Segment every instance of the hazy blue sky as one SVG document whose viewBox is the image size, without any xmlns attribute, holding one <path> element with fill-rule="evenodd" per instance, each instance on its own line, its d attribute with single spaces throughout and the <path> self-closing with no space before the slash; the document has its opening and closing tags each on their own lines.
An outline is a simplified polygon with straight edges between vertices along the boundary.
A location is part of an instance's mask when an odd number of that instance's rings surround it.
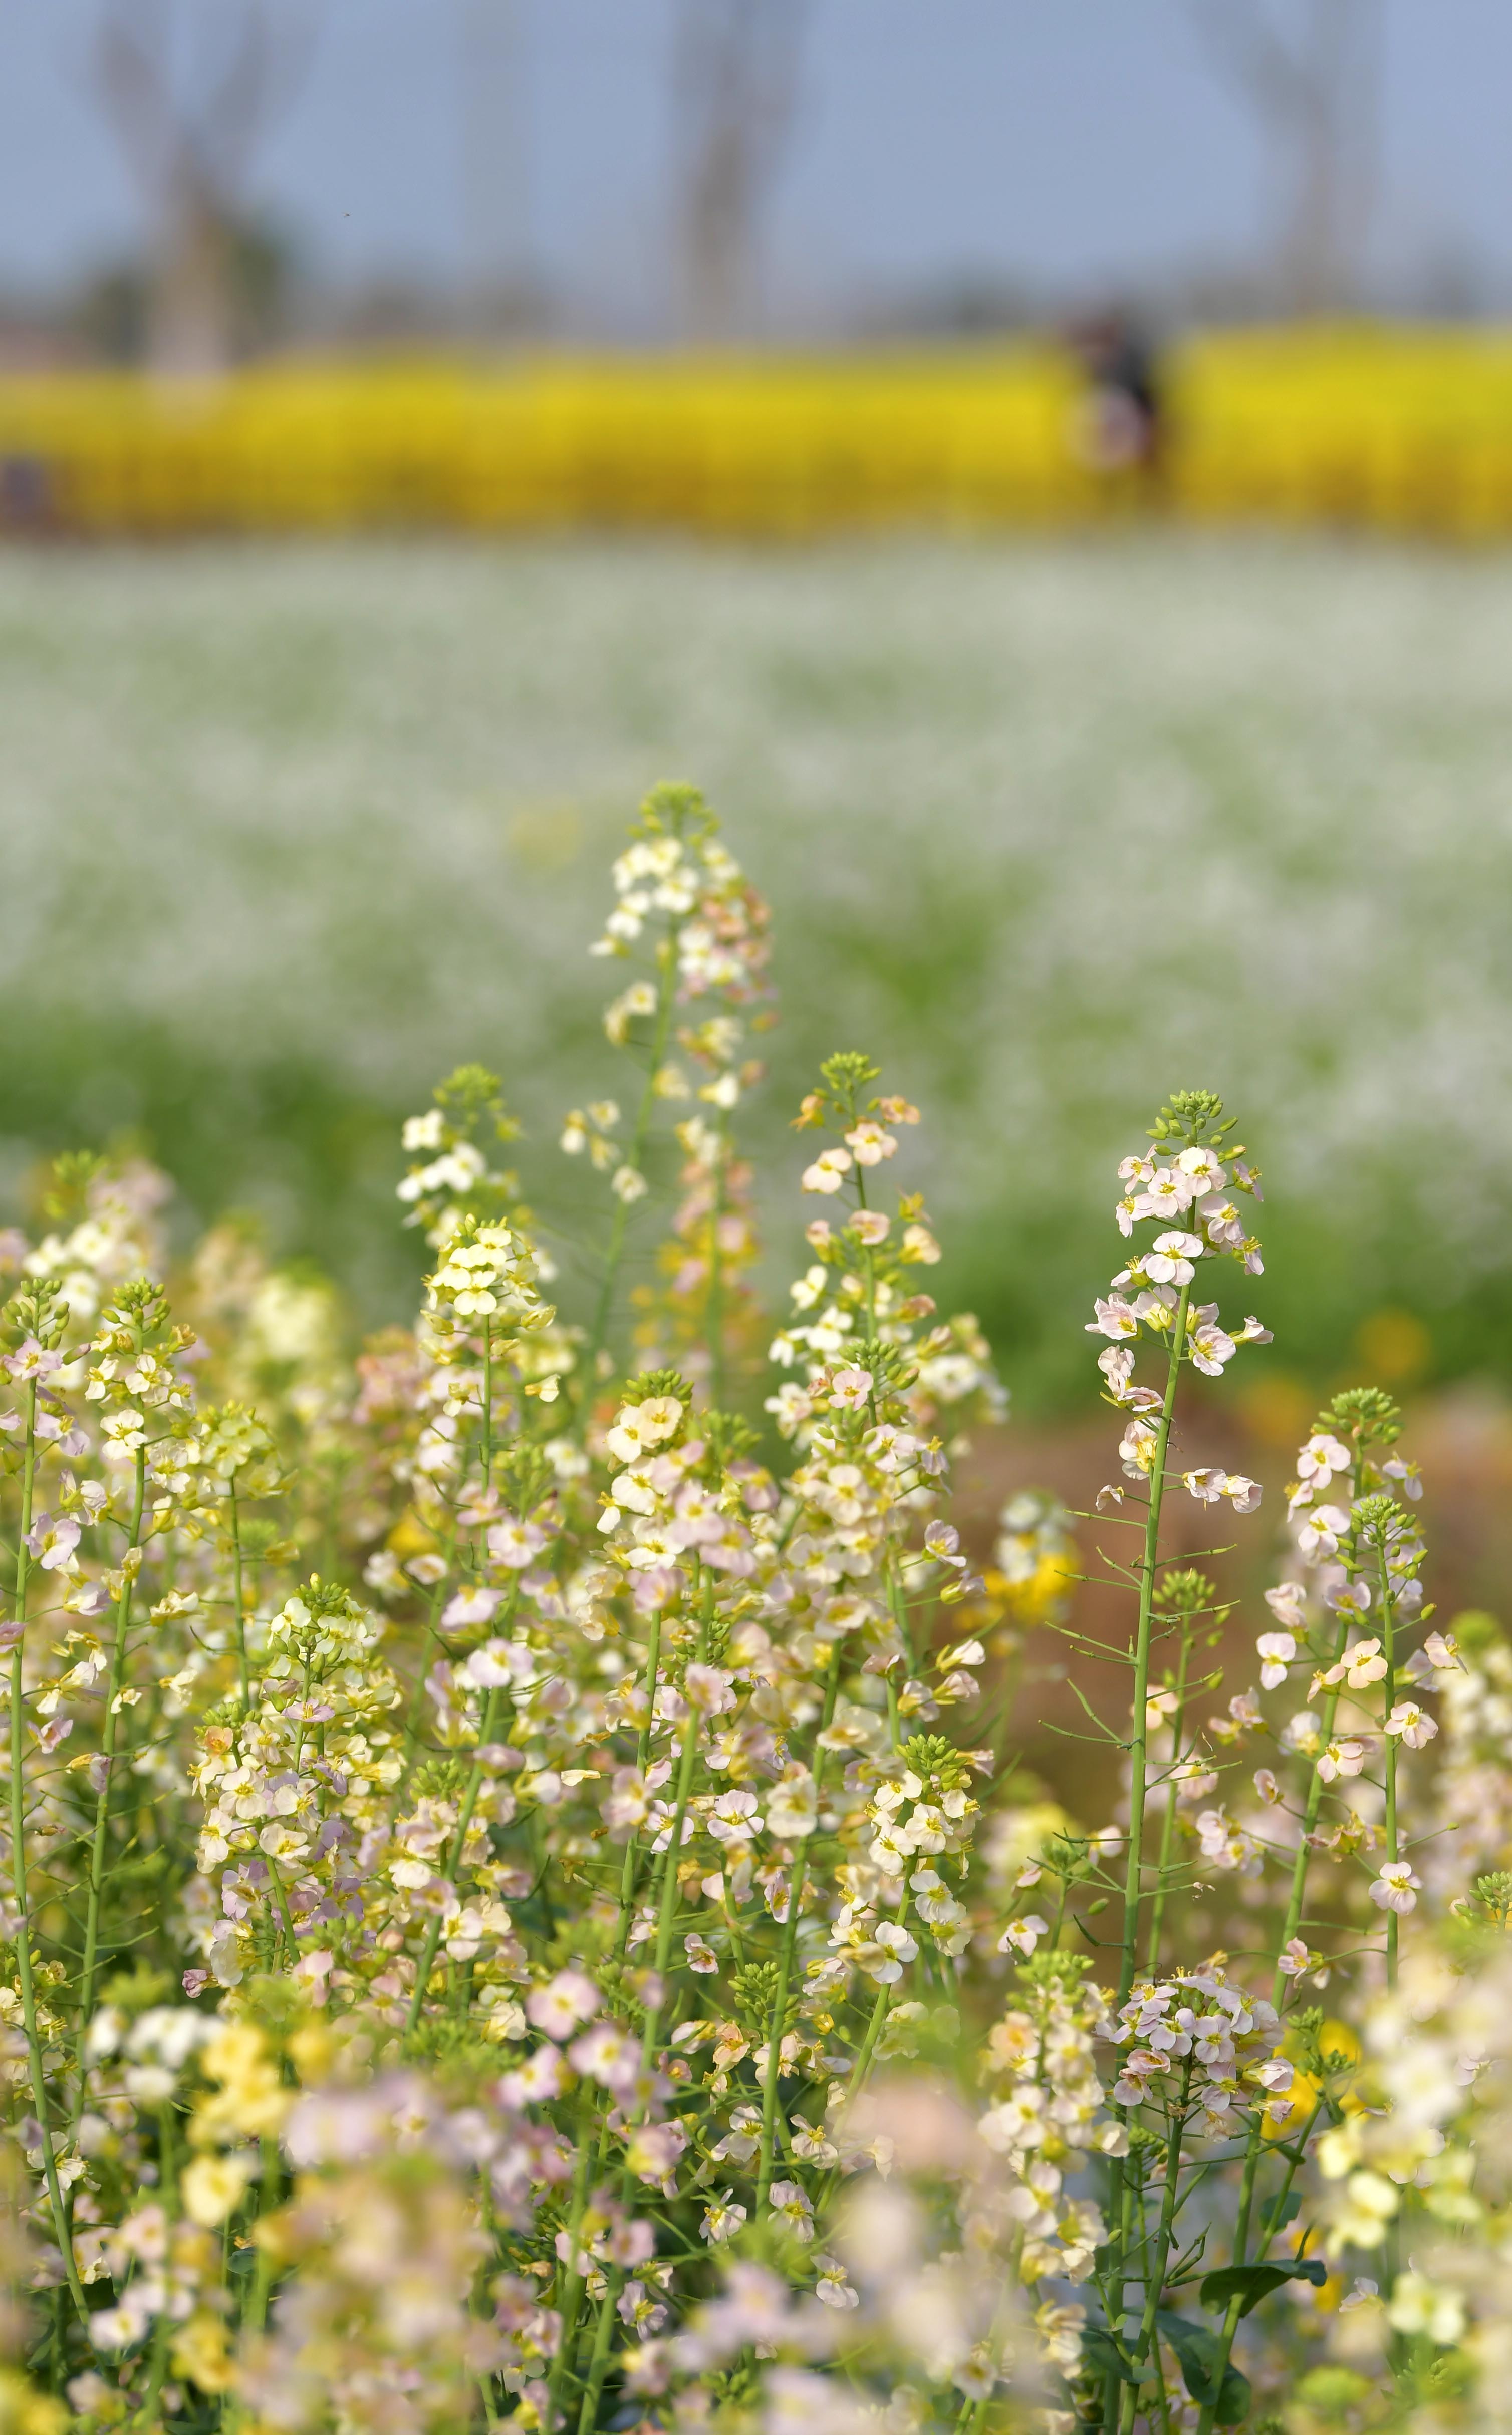
<svg viewBox="0 0 1512 2435">
<path fill-rule="evenodd" d="M 770 253 L 788 294 L 892 288 L 970 271 L 1085 288 L 1251 255 L 1263 239 L 1269 208 L 1264 156 L 1248 118 L 1206 65 L 1184 0 L 814 0 L 804 110 L 772 216 Z M 252 184 L 324 268 L 344 276 L 389 270 L 455 277 L 468 243 L 460 168 L 462 0 L 309 0 L 323 21 L 319 47 L 301 95 L 258 164 Z M 500 178 L 499 218 L 513 217 L 538 269 L 584 301 L 639 310 L 655 298 L 667 222 L 669 0 L 513 0 L 524 144 L 518 184 Z M 1477 263 L 1512 291 L 1512 9 L 1505 0 L 1382 0 L 1384 64 L 1376 259 L 1401 277 L 1458 256 Z M 86 86 L 89 0 L 0 0 L 0 282 L 42 282 L 124 249 L 140 224 L 140 203 Z"/>
</svg>

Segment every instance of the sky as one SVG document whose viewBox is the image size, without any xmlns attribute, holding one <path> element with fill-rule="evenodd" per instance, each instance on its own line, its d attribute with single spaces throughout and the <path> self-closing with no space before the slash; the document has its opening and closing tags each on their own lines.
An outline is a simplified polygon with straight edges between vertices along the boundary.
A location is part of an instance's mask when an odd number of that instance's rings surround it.
<svg viewBox="0 0 1512 2435">
<path fill-rule="evenodd" d="M 791 302 L 899 294 L 970 278 L 1088 296 L 1258 259 L 1275 225 L 1270 158 L 1246 106 L 1215 72 L 1193 22 L 1203 0 L 809 0 L 802 103 L 769 216 L 769 285 Z M 487 255 L 600 314 L 645 315 L 664 289 L 669 209 L 671 0 L 289 0 L 318 26 L 303 85 L 252 167 L 250 199 L 294 237 L 312 268 L 344 283 L 396 276 L 447 285 Z M 1503 0 L 1378 0 L 1382 68 L 1371 255 L 1378 277 L 1408 286 L 1447 267 L 1472 268 L 1486 289 L 1512 298 L 1512 10 Z M 98 0 L 0 0 L 0 284 L 13 291 L 64 282 L 135 247 L 144 203 L 90 88 L 89 40 Z M 478 29 L 492 14 L 496 69 L 479 73 Z M 1283 25 L 1305 0 L 1252 0 Z M 497 120 L 501 140 L 480 155 L 479 133 Z M 173 0 L 186 16 L 217 0 Z"/>
</svg>

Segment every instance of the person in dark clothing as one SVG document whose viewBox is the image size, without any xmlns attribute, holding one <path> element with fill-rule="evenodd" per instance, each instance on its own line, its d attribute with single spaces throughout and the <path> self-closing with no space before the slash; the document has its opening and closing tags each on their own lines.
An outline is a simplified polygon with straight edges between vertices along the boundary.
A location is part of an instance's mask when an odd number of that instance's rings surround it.
<svg viewBox="0 0 1512 2435">
<path fill-rule="evenodd" d="M 1097 470 L 1113 475 L 1131 470 L 1154 478 L 1160 472 L 1166 432 L 1164 400 L 1157 354 L 1152 341 L 1121 311 L 1109 310 L 1087 319 L 1070 331 L 1070 342 L 1086 373 L 1087 390 L 1079 434 L 1082 453 Z"/>
</svg>

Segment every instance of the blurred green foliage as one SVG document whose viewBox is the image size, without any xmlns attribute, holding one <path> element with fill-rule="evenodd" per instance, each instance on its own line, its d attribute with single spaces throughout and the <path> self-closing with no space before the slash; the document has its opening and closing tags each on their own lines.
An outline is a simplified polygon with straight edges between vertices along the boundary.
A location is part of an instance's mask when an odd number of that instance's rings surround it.
<svg viewBox="0 0 1512 2435">
<path fill-rule="evenodd" d="M 657 776 L 693 776 L 721 810 L 730 845 L 775 907 L 783 1018 L 749 1122 L 761 1155 L 776 1294 L 800 1263 L 799 1149 L 785 1122 L 824 1053 L 865 1045 L 926 1113 L 898 1179 L 924 1191 L 948 1245 L 938 1290 L 987 1321 L 1022 1409 L 1084 1397 L 1094 1373 L 1081 1322 L 1116 1263 L 1112 1167 L 1173 1086 L 1220 1089 L 1266 1173 L 1266 1272 L 1251 1301 L 1278 1340 L 1253 1366 L 1326 1385 L 1347 1367 L 1401 1384 L 1512 1361 L 1512 958 L 1509 955 L 1512 558 L 1138 534 L 986 547 L 890 541 L 790 554 L 648 544 L 250 545 L 0 560 L 0 815 L 8 884 L 0 1008 L 0 1187 L 16 1206 L 39 1154 L 130 1131 L 176 1176 L 183 1231 L 232 1205 L 259 1211 L 276 1248 L 328 1267 L 365 1322 L 403 1313 L 421 1262 L 394 1200 L 398 1123 L 459 1058 L 484 1058 L 524 1119 L 526 1189 L 566 1242 L 563 1304 L 582 1306 L 596 1220 L 592 1187 L 554 1146 L 566 1106 L 628 1086 L 597 1025 L 612 975 L 588 958 L 623 820 Z"/>
</svg>

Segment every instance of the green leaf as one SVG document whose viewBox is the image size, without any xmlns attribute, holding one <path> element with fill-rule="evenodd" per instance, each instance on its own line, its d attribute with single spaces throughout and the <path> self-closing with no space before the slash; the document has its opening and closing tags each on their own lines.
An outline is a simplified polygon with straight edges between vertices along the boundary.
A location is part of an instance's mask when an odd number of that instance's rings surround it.
<svg viewBox="0 0 1512 2435">
<path fill-rule="evenodd" d="M 1137 2386 L 1142 2380 L 1140 2373 L 1126 2364 L 1110 2334 L 1104 2327 L 1084 2328 L 1081 2338 L 1083 2358 L 1088 2368 L 1100 2376 L 1112 2374 L 1125 2383 Z"/>
<path fill-rule="evenodd" d="M 1311 2257 L 1287 2261 L 1228 2266 L 1210 2272 L 1201 2283 L 1199 2296 L 1204 2306 L 1223 2309 L 1236 2293 L 1245 2295 L 1239 2315 L 1245 2316 L 1263 2298 L 1289 2280 L 1299 2279 L 1320 2288 L 1327 2280 L 1328 2271 L 1322 2258 Z"/>
<path fill-rule="evenodd" d="M 1247 2379 L 1230 2364 L 1224 2364 L 1219 2375 L 1224 2346 L 1221 2337 L 1211 2329 L 1162 2310 L 1157 2314 L 1157 2327 L 1177 2358 L 1189 2395 L 1202 2408 L 1213 2403 L 1213 2424 L 1224 2428 L 1243 2424 L 1251 2406 L 1251 2391 Z"/>
</svg>

